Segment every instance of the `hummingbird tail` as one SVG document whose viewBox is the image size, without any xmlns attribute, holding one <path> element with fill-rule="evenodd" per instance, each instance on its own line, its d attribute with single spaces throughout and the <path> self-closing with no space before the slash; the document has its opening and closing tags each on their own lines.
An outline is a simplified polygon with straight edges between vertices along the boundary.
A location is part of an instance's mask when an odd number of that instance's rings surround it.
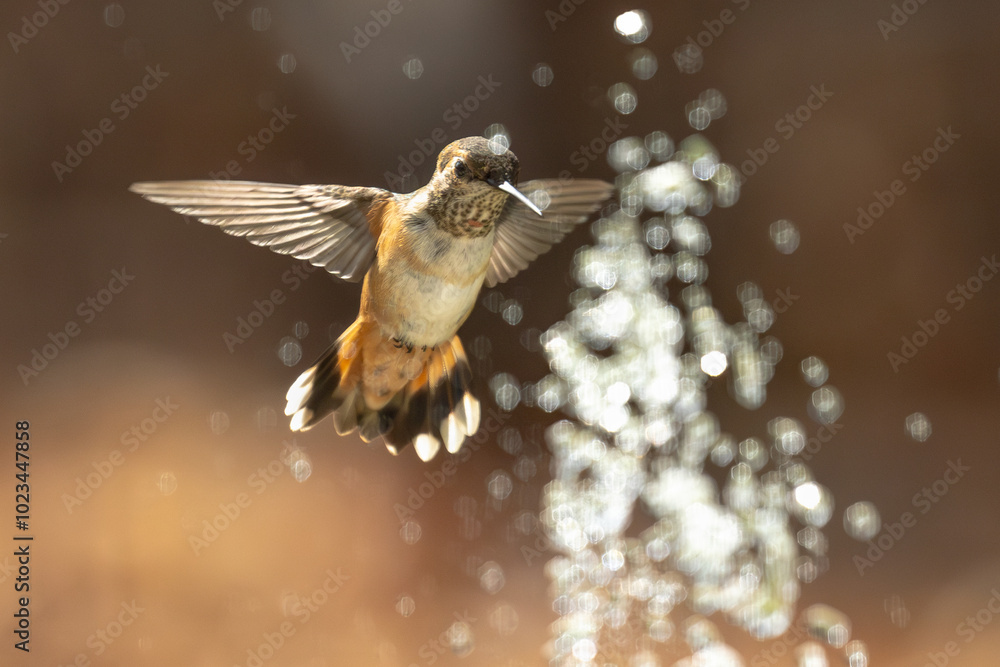
<svg viewBox="0 0 1000 667">
<path fill-rule="evenodd" d="M 349 327 L 312 367 L 300 375 L 288 392 L 285 413 L 292 416 L 290 427 L 293 431 L 308 430 L 332 413 L 337 434 L 344 435 L 358 429 L 363 440 L 370 441 L 382 436 L 393 455 L 412 442 L 421 460 L 431 460 L 443 443 L 449 452 L 458 452 L 466 437 L 478 431 L 481 406 L 471 393 L 471 371 L 458 335 L 429 350 L 416 350 L 382 339 L 375 324 L 359 320 Z M 366 353 L 372 358 L 363 360 Z"/>
</svg>

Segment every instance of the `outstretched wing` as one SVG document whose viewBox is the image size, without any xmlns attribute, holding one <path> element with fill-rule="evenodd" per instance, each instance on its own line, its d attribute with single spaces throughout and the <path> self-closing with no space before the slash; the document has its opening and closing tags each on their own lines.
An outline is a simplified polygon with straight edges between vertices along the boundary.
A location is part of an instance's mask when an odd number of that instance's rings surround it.
<svg viewBox="0 0 1000 667">
<path fill-rule="evenodd" d="M 382 219 L 386 206 L 394 205 L 394 195 L 383 189 L 329 185 L 288 185 L 238 181 L 197 180 L 134 183 L 130 189 L 151 201 L 169 206 L 177 212 L 195 217 L 203 223 L 220 227 L 226 233 L 245 238 L 255 244 L 308 261 L 345 280 L 356 282 L 364 277 L 375 255 L 375 243 L 381 231 Z"/>
<path fill-rule="evenodd" d="M 496 224 L 494 243 L 485 281 L 488 288 L 509 279 L 528 266 L 528 264 L 560 241 L 578 224 L 586 220 L 611 194 L 614 186 L 601 180 L 574 180 L 566 183 L 554 180 L 531 180 L 518 188 L 544 212 L 541 218 L 515 197 L 509 197 Z"/>
</svg>

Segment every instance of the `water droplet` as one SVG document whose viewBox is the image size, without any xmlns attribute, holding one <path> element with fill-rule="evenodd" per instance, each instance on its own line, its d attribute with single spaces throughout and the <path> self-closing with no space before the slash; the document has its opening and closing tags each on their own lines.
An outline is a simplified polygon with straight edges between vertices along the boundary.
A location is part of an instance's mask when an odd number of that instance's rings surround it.
<svg viewBox="0 0 1000 667">
<path fill-rule="evenodd" d="M 505 322 L 513 326 L 519 324 L 523 317 L 523 307 L 516 299 L 510 299 L 505 302 L 502 308 L 501 315 Z"/>
<path fill-rule="evenodd" d="M 171 472 L 164 472 L 159 476 L 158 485 L 159 491 L 164 495 L 170 495 L 176 491 L 177 487 L 177 480 L 175 475 Z"/>
<path fill-rule="evenodd" d="M 932 432 L 931 423 L 924 413 L 916 412 L 906 417 L 905 424 L 906 431 L 911 438 L 919 442 L 925 442 L 930 436 Z"/>
<path fill-rule="evenodd" d="M 848 662 L 848 667 L 868 667 L 869 663 L 869 658 L 867 646 L 863 641 L 855 640 L 849 643 L 845 648 L 845 652 Z"/>
<path fill-rule="evenodd" d="M 289 74 L 293 73 L 296 67 L 297 63 L 295 56 L 290 53 L 283 53 L 278 60 L 278 66 L 280 71 L 284 74 Z"/>
<path fill-rule="evenodd" d="M 852 504 L 844 511 L 844 529 L 853 538 L 859 541 L 866 541 L 875 537 L 881 529 L 881 519 L 875 506 L 871 502 L 863 501 Z"/>
<path fill-rule="evenodd" d="M 218 410 L 211 412 L 209 419 L 210 430 L 216 435 L 220 435 L 226 432 L 230 425 L 230 419 L 228 415 L 225 411 Z"/>
<path fill-rule="evenodd" d="M 800 239 L 799 233 L 796 227 L 791 221 L 782 219 L 772 223 L 769 228 L 769 233 L 772 241 L 779 252 L 783 254 L 793 254 L 798 247 Z"/>
<path fill-rule="evenodd" d="M 574 641 L 572 648 L 572 654 L 576 659 L 585 663 L 591 662 L 597 653 L 597 648 L 595 642 L 588 638 L 584 638 Z"/>
<path fill-rule="evenodd" d="M 400 535 L 402 539 L 406 544 L 411 545 L 415 544 L 421 537 L 422 533 L 422 529 L 419 523 L 413 520 L 409 520 L 400 528 Z"/>
<path fill-rule="evenodd" d="M 285 462 L 288 466 L 293 478 L 298 482 L 302 483 L 308 479 L 312 471 L 312 467 L 311 460 L 305 452 L 296 448 L 290 453 Z"/>
<path fill-rule="evenodd" d="M 678 68 L 681 73 L 689 74 L 693 74 L 701 70 L 704 64 L 704 58 L 702 49 L 692 44 L 684 44 L 676 49 L 673 55 L 673 59 Z"/>
<path fill-rule="evenodd" d="M 648 49 L 644 48 L 637 48 L 630 54 L 629 58 L 633 75 L 640 80 L 649 80 L 654 76 L 658 68 L 658 62 L 654 53 Z"/>
<path fill-rule="evenodd" d="M 657 160 L 664 161 L 669 160 L 674 153 L 675 149 L 674 142 L 665 132 L 659 131 L 654 131 L 647 135 L 644 140 L 645 146 Z"/>
<path fill-rule="evenodd" d="M 710 112 L 704 107 L 697 103 L 693 102 L 687 105 L 686 110 L 688 124 L 696 130 L 703 131 L 708 127 L 712 120 Z"/>
<path fill-rule="evenodd" d="M 503 470 L 496 470 L 487 478 L 487 488 L 490 495 L 498 501 L 503 501 L 509 496 L 513 489 L 513 483 L 508 473 Z"/>
<path fill-rule="evenodd" d="M 638 44 L 644 41 L 648 38 L 651 31 L 651 25 L 649 17 L 647 13 L 641 10 L 631 10 L 617 16 L 614 22 L 614 28 L 616 32 L 629 42 Z"/>
<path fill-rule="evenodd" d="M 637 96 L 634 89 L 628 83 L 620 82 L 611 86 L 608 91 L 608 97 L 617 111 L 624 115 L 631 114 L 635 109 L 637 105 Z"/>
<path fill-rule="evenodd" d="M 824 648 L 821 644 L 812 641 L 808 641 L 796 647 L 796 657 L 798 667 L 829 667 Z"/>
<path fill-rule="evenodd" d="M 277 414 L 275 410 L 267 406 L 262 406 L 255 412 L 255 424 L 257 428 L 263 430 L 276 427 L 277 423 Z"/>
<path fill-rule="evenodd" d="M 727 369 L 728 361 L 725 353 L 721 351 L 715 350 L 704 354 L 701 358 L 700 365 L 703 372 L 712 377 L 716 377 L 722 374 Z"/>
<path fill-rule="evenodd" d="M 551 67 L 546 63 L 542 62 L 535 65 L 535 66 L 532 72 L 532 79 L 535 84 L 541 87 L 548 87 L 553 81 L 554 77 L 554 73 Z"/>
<path fill-rule="evenodd" d="M 471 627 L 466 623 L 462 621 L 455 621 L 446 632 L 446 636 L 448 644 L 452 652 L 459 657 L 463 657 L 471 653 L 474 648 L 474 636 Z"/>
<path fill-rule="evenodd" d="M 424 67 L 422 61 L 418 58 L 414 56 L 409 56 L 404 62 L 402 66 L 403 71 L 406 77 L 412 80 L 420 78 L 424 71 Z"/>
<path fill-rule="evenodd" d="M 808 384 L 814 387 L 819 387 L 827 381 L 829 374 L 826 364 L 818 357 L 814 356 L 804 358 L 800 365 L 800 369 L 803 377 Z"/>
<path fill-rule="evenodd" d="M 643 169 L 649 164 L 650 155 L 643 142 L 637 137 L 627 137 L 613 143 L 607 150 L 607 159 L 610 166 L 619 172 L 636 171 Z"/>
<path fill-rule="evenodd" d="M 824 641 L 835 648 L 843 648 L 850 638 L 850 622 L 846 615 L 831 606 L 823 604 L 815 604 L 806 609 L 802 615 L 803 623 L 812 635 Z"/>
<path fill-rule="evenodd" d="M 478 574 L 480 585 L 483 590 L 492 595 L 498 593 L 503 587 L 505 583 L 505 577 L 502 568 L 495 561 L 488 561 L 479 567 Z"/>
<path fill-rule="evenodd" d="M 884 608 L 889 617 L 892 624 L 898 628 L 905 629 L 910 622 L 911 616 L 910 612 L 903 599 L 898 595 L 893 594 L 884 601 Z"/>
<path fill-rule="evenodd" d="M 812 393 L 808 407 L 809 414 L 817 422 L 823 424 L 834 424 L 844 411 L 844 401 L 839 391 L 833 386 L 828 385 L 818 388 Z"/>
<path fill-rule="evenodd" d="M 300 321 L 295 323 L 293 330 L 295 337 L 299 339 L 303 339 L 307 336 L 309 332 L 309 328 L 308 324 L 304 321 Z"/>
<path fill-rule="evenodd" d="M 104 23 L 109 27 L 116 28 L 122 25 L 125 17 L 125 13 L 122 5 L 116 2 L 117 3 L 109 3 L 104 7 L 103 16 Z"/>
<path fill-rule="evenodd" d="M 289 336 L 285 336 L 279 342 L 277 353 L 283 364 L 290 367 L 296 365 L 301 359 L 303 354 L 301 345 L 296 338 Z"/>
<path fill-rule="evenodd" d="M 490 125 L 484 130 L 483 135 L 488 141 L 488 147 L 495 155 L 503 155 L 511 147 L 511 138 L 505 126 L 499 123 L 495 123 Z"/>
<path fill-rule="evenodd" d="M 504 603 L 500 603 L 490 611 L 488 619 L 490 625 L 500 636 L 505 637 L 509 636 L 515 632 L 519 623 L 519 618 L 517 612 L 511 605 Z"/>
<path fill-rule="evenodd" d="M 259 32 L 268 30 L 271 23 L 271 17 L 269 9 L 266 7 L 256 7 L 251 10 L 250 17 L 250 21 L 252 29 Z"/>
<path fill-rule="evenodd" d="M 507 411 L 513 410 L 521 400 L 521 394 L 519 384 L 515 378 L 509 373 L 498 373 L 492 377 L 489 383 L 498 406 Z"/>
<path fill-rule="evenodd" d="M 411 616 L 415 610 L 415 602 L 413 598 L 405 594 L 399 597 L 396 602 L 395 609 L 403 618 Z"/>
</svg>

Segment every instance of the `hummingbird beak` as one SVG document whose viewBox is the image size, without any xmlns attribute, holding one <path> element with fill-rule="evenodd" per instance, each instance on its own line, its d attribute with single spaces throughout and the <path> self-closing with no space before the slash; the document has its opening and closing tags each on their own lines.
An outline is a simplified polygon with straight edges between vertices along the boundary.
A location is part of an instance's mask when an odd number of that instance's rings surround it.
<svg viewBox="0 0 1000 667">
<path fill-rule="evenodd" d="M 534 203 L 507 181 L 505 181 L 495 186 L 495 187 L 515 197 L 527 206 L 533 211 L 540 216 L 542 216 L 542 212 Z"/>
</svg>

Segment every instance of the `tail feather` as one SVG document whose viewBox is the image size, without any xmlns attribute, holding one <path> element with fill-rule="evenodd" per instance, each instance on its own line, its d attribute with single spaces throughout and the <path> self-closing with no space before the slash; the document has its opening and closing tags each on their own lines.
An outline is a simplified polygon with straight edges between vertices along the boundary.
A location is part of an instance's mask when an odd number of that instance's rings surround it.
<svg viewBox="0 0 1000 667">
<path fill-rule="evenodd" d="M 457 452 L 467 438 L 475 433 L 479 427 L 480 406 L 470 391 L 472 374 L 461 343 L 457 336 L 427 352 L 423 366 L 412 380 L 402 368 L 419 364 L 420 358 L 384 342 L 366 346 L 366 338 L 373 335 L 372 326 L 356 321 L 314 365 L 300 376 L 287 393 L 286 414 L 292 415 L 291 430 L 308 430 L 332 413 L 337 434 L 344 435 L 357 429 L 363 440 L 370 441 L 382 437 L 393 454 L 412 443 L 418 455 L 425 461 L 434 457 L 442 445 L 451 453 Z M 398 382 L 388 397 L 383 390 L 366 387 L 366 352 L 373 357 L 367 364 L 380 367 L 379 372 L 370 374 L 384 384 L 386 373 L 395 369 Z M 398 359 L 386 358 L 387 354 L 398 355 Z"/>
</svg>

